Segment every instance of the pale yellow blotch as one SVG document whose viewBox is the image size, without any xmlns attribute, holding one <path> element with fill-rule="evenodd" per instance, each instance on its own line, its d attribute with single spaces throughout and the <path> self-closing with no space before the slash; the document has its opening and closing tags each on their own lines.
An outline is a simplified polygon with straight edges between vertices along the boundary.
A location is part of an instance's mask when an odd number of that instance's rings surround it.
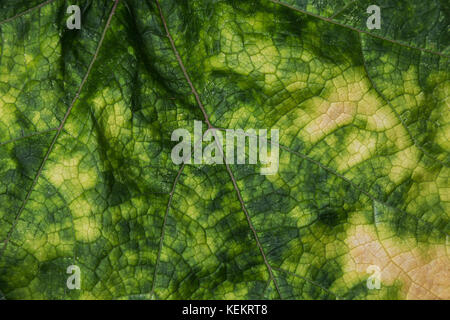
<svg viewBox="0 0 450 320">
<path fill-rule="evenodd" d="M 44 57 L 48 59 L 49 58 L 53 55 L 55 58 L 59 53 L 60 55 L 60 48 L 59 43 L 60 45 L 60 39 L 57 33 L 53 34 L 55 35 L 47 35 L 41 39 L 40 40 L 40 51 Z"/>
<path fill-rule="evenodd" d="M 131 113 L 130 109 L 126 107 L 123 103 L 116 103 L 106 112 L 109 112 L 105 116 L 106 121 L 105 125 L 107 137 L 113 138 L 111 137 L 120 138 L 122 130 L 127 130 L 130 125 L 129 119 L 131 119 Z"/>
<path fill-rule="evenodd" d="M 216 198 L 218 193 L 220 189 L 208 186 L 210 183 L 204 175 L 199 177 L 191 175 L 186 175 L 184 181 L 184 185 L 190 186 L 194 190 L 196 190 L 196 197 L 188 197 L 189 204 L 194 205 L 199 198 L 208 201 Z"/>
<path fill-rule="evenodd" d="M 264 23 L 267 19 L 267 13 L 256 12 L 256 14 L 246 18 L 246 22 L 250 25 L 252 26 L 254 31 L 262 31 L 264 27 Z"/>
<path fill-rule="evenodd" d="M 64 173 L 65 169 L 63 165 L 59 164 L 57 164 L 53 166 L 49 166 L 49 169 L 46 170 L 46 174 L 45 174 L 50 181 L 55 187 L 59 187 L 63 184 L 65 179 L 64 177 Z"/>
<path fill-rule="evenodd" d="M 78 180 L 81 184 L 82 185 L 84 190 L 90 189 L 91 188 L 95 186 L 97 180 L 96 178 L 96 174 L 94 170 L 90 170 L 86 171 L 81 171 L 78 176 Z"/>
<path fill-rule="evenodd" d="M 297 227 L 300 228 L 305 226 L 308 225 L 313 222 L 315 218 L 314 214 L 311 210 L 304 208 L 299 207 L 301 206 L 295 206 L 289 213 L 289 217 L 292 217 L 293 221 L 296 221 Z"/>
<path fill-rule="evenodd" d="M 94 167 L 88 167 L 81 165 L 82 154 L 75 154 L 72 158 L 68 159 L 64 159 L 59 162 L 49 165 L 47 169 L 44 173 L 46 177 L 54 186 L 59 188 L 63 185 L 65 181 L 71 180 L 72 182 L 76 181 L 80 184 L 80 189 L 78 190 L 71 189 L 69 194 L 73 195 L 81 193 L 85 190 L 89 189 L 95 186 L 98 176 L 96 171 Z"/>
<path fill-rule="evenodd" d="M 17 98 L 16 96 L 11 94 L 11 89 L 9 92 L 1 97 L 1 101 L 2 100 L 7 104 L 14 104 L 16 102 Z"/>
<path fill-rule="evenodd" d="M 358 103 L 358 114 L 364 116 L 367 121 L 367 129 L 373 131 L 385 131 L 393 127 L 399 123 L 398 119 L 391 109 L 374 90 L 370 90 L 365 94 Z"/>
<path fill-rule="evenodd" d="M 8 92 L 8 94 L 11 98 L 11 101 L 7 101 L 5 102 L 13 103 L 12 100 L 16 101 L 18 96 L 19 96 L 20 92 L 20 90 L 13 87 L 11 87 Z"/>
<path fill-rule="evenodd" d="M 357 133 L 352 133 L 345 139 L 348 139 L 348 144 L 345 151 L 341 154 L 337 160 L 338 167 L 338 171 L 343 171 L 353 167 L 364 161 L 368 159 L 375 153 L 376 145 L 376 138 L 368 134 L 363 135 L 356 132 Z"/>
<path fill-rule="evenodd" d="M 376 131 L 385 131 L 393 127 L 399 123 L 399 122 L 392 110 L 386 105 L 378 107 L 379 108 L 372 117 L 368 117 L 368 129 Z"/>
<path fill-rule="evenodd" d="M 70 203 L 69 208 L 71 211 L 72 216 L 75 218 L 79 218 L 83 217 L 88 216 L 93 213 L 93 207 L 91 203 L 83 197 L 79 197 Z"/>
<path fill-rule="evenodd" d="M 392 64 L 386 63 L 383 66 L 384 74 L 388 74 L 394 71 L 395 71 L 395 67 Z"/>
<path fill-rule="evenodd" d="M 139 260 L 139 255 L 136 251 L 126 250 L 125 252 L 124 250 L 124 255 L 126 258 L 128 262 L 128 265 L 134 266 L 137 265 L 137 264 Z"/>
<path fill-rule="evenodd" d="M 24 249 L 34 253 L 35 257 L 40 261 L 42 261 L 46 259 L 47 258 L 47 254 L 46 250 L 43 250 L 47 242 L 47 237 L 45 236 L 37 237 L 31 233 L 27 232 L 22 235 L 24 236 L 23 245 L 22 245 Z"/>
<path fill-rule="evenodd" d="M 32 122 L 36 124 L 37 123 L 39 123 L 40 119 L 40 114 L 39 112 L 35 112 L 32 118 Z"/>
<path fill-rule="evenodd" d="M 243 283 L 240 283 L 232 285 L 228 283 L 224 283 L 224 289 L 229 289 L 233 288 L 233 290 L 229 291 L 224 294 L 224 299 L 229 300 L 241 299 L 248 296 L 248 292 L 249 288 L 247 284 Z"/>
<path fill-rule="evenodd" d="M 307 50 L 302 50 L 301 55 L 301 59 L 305 62 L 309 62 L 313 60 L 315 56 L 309 51 Z"/>
<path fill-rule="evenodd" d="M 229 22 L 224 18 L 218 20 L 220 24 L 221 22 L 224 27 L 220 29 L 221 35 L 221 40 L 223 44 L 229 44 L 232 42 L 234 34 L 234 31 L 229 27 Z"/>
<path fill-rule="evenodd" d="M 445 124 L 440 127 L 437 131 L 436 136 L 436 143 L 440 145 L 444 150 L 449 150 L 450 148 L 450 122 L 449 124 Z M 444 111 L 442 118 L 445 119 L 450 119 L 450 111 L 446 110 L 448 111 Z"/>
<path fill-rule="evenodd" d="M 418 163 L 421 155 L 419 150 L 413 146 L 408 148 L 407 148 L 396 153 L 394 157 L 391 160 L 392 167 L 390 171 L 389 176 L 390 180 L 397 184 L 401 183 L 405 179 L 411 176 L 412 171 L 414 170 Z"/>
<path fill-rule="evenodd" d="M 7 83 L 9 83 L 12 77 L 9 76 L 10 72 L 8 72 L 6 68 L 0 68 L 0 82 Z"/>
<path fill-rule="evenodd" d="M 81 290 L 80 299 L 81 300 L 98 300 L 99 298 L 99 297 L 93 294 L 89 291 L 85 290 Z"/>
<path fill-rule="evenodd" d="M 208 69 L 217 70 L 226 70 L 226 57 L 224 53 L 220 53 L 219 55 L 213 56 L 210 57 L 205 60 L 205 65 Z"/>
<path fill-rule="evenodd" d="M 301 90 L 307 87 L 307 82 L 301 81 L 296 81 L 291 83 L 286 86 L 286 90 L 291 93 L 293 93 L 297 91 Z"/>
<path fill-rule="evenodd" d="M 92 99 L 92 105 L 97 109 L 102 109 L 106 104 L 106 102 L 102 95 L 98 95 Z"/>
<path fill-rule="evenodd" d="M 450 202 L 450 188 L 448 187 L 446 188 L 442 188 L 438 191 L 440 191 L 440 197 L 442 201 L 446 202 Z"/>
<path fill-rule="evenodd" d="M 391 144 L 396 146 L 397 150 L 402 150 L 410 147 L 413 145 L 413 141 L 403 125 L 398 122 L 395 126 L 391 128 L 384 131 L 385 134 Z"/>
<path fill-rule="evenodd" d="M 226 15 L 217 20 L 219 24 L 225 26 L 221 31 L 220 40 L 221 38 L 221 47 L 223 52 L 217 56 L 211 57 L 206 60 L 206 65 L 210 68 L 220 70 L 225 70 L 232 67 L 234 72 L 239 74 L 246 75 L 256 70 L 264 74 L 275 73 L 277 68 L 277 64 L 280 58 L 280 54 L 271 40 L 258 39 L 258 41 L 251 41 L 252 35 L 246 35 L 246 39 L 241 39 L 230 24 Z M 257 15 L 250 20 L 250 24 L 256 29 L 263 28 L 263 24 L 259 21 L 263 21 L 264 16 Z M 223 8 L 224 12 L 231 9 L 225 5 Z M 248 43 L 243 51 L 244 44 L 243 41 Z"/>
<path fill-rule="evenodd" d="M 83 218 L 74 219 L 74 226 L 76 238 L 79 240 L 84 241 L 90 242 L 96 240 L 100 235 L 101 234 L 100 230 L 100 226 L 96 221 L 94 217 L 81 217 Z"/>
<path fill-rule="evenodd" d="M 15 112 L 16 108 L 13 104 L 5 103 L 3 102 L 1 98 L 0 99 L 0 121 L 8 125 L 8 126 L 11 124 L 16 123 L 17 119 L 16 120 Z"/>
<path fill-rule="evenodd" d="M 446 252 L 445 245 L 417 245 L 415 239 L 400 239 L 396 237 L 387 238 L 380 240 L 373 225 L 355 225 L 349 229 L 346 241 L 349 251 L 345 272 L 350 274 L 355 273 L 363 278 L 368 276 L 367 269 L 370 265 L 377 265 L 381 270 L 381 285 L 393 285 L 396 280 L 400 280 L 403 285 L 401 289 L 406 299 L 450 299 L 450 260 Z"/>
<path fill-rule="evenodd" d="M 236 53 L 240 53 L 238 52 L 244 51 L 244 45 L 241 38 L 237 35 L 235 35 L 231 43 L 231 52 Z"/>
<path fill-rule="evenodd" d="M 436 179 L 436 183 L 439 189 L 439 195 L 442 202 L 442 206 L 444 207 L 444 211 L 448 213 L 447 214 L 448 218 L 450 215 L 450 187 L 448 183 L 448 182 L 450 178 L 450 168 L 444 167 L 443 167 L 439 173 L 438 177 Z M 450 241 L 450 236 L 449 239 Z"/>
<path fill-rule="evenodd" d="M 33 252 L 34 257 L 40 261 L 46 261 L 44 260 L 54 259 L 62 255 L 69 254 L 73 253 L 73 244 L 69 240 L 65 241 L 61 240 L 59 233 L 59 228 L 62 226 L 51 224 L 46 234 L 39 236 L 31 232 L 27 232 L 23 233 L 23 243 L 22 245 L 23 249 L 29 252 Z"/>
<path fill-rule="evenodd" d="M 282 82 L 286 90 L 291 93 L 301 90 L 307 87 L 308 74 L 307 74 L 303 72 L 295 71 L 297 72 L 287 74 L 283 76 L 279 77 L 276 78 L 282 81 Z"/>
<path fill-rule="evenodd" d="M 313 106 L 315 104 L 315 110 L 313 116 L 312 114 L 313 119 L 307 123 L 302 132 L 304 134 L 308 134 L 310 142 L 315 143 L 325 135 L 342 126 L 352 122 L 356 113 L 356 104 L 351 102 L 343 102 L 339 101 L 335 102 L 330 102 L 320 98 L 316 97 L 312 99 Z"/>
<path fill-rule="evenodd" d="M 186 201 L 190 203 L 189 204 L 186 210 L 185 209 L 185 214 L 191 218 L 191 219 L 195 220 L 199 218 L 201 213 L 195 205 L 194 205 L 193 201 L 188 200 Z"/>
<path fill-rule="evenodd" d="M 33 61 L 33 56 L 30 55 L 25 53 L 24 56 L 25 63 L 28 65 Z"/>
<path fill-rule="evenodd" d="M 404 89 L 406 94 L 415 95 L 413 96 L 418 95 L 421 91 L 418 81 L 418 76 L 417 67 L 411 64 L 407 71 L 402 73 L 403 83 Z"/>
<path fill-rule="evenodd" d="M 263 41 L 262 40 L 257 42 L 258 47 L 259 49 L 258 53 L 251 55 L 250 59 L 255 69 L 262 73 L 275 73 L 277 70 L 277 64 L 280 58 L 279 53 L 277 49 L 271 40 L 267 40 Z"/>
<path fill-rule="evenodd" d="M 269 88 L 273 86 L 276 86 L 277 82 L 279 82 L 279 78 L 275 77 L 277 76 L 273 74 L 266 74 L 265 77 L 265 86 Z M 266 91 L 269 92 L 271 91 Z"/>
<path fill-rule="evenodd" d="M 305 127 L 300 133 L 304 139 L 314 143 L 321 139 L 326 135 L 338 128 L 353 122 L 357 112 L 367 120 L 369 129 L 384 130 L 393 126 L 396 122 L 395 117 L 374 90 L 371 90 L 367 79 L 363 77 L 363 69 L 359 68 L 350 68 L 326 83 L 325 88 L 328 93 L 326 99 L 319 97 L 315 97 L 311 99 L 305 104 L 310 117 L 301 114 L 301 111 L 297 112 L 298 116 L 295 121 L 296 127 Z"/>
</svg>

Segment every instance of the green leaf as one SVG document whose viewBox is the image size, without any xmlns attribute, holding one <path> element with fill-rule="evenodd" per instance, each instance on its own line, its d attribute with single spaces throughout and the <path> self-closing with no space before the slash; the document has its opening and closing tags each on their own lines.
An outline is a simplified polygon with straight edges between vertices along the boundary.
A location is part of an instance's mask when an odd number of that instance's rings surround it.
<svg viewBox="0 0 450 320">
<path fill-rule="evenodd" d="M 366 29 L 368 1 L 263 0 L 185 1 L 166 0 L 32 1 L 0 0 L 0 286 L 0 297 L 15 299 L 450 299 L 448 242 L 450 202 L 449 11 L 447 1 L 379 1 L 382 20 L 381 30 Z M 171 159 L 171 133 L 178 128 L 192 129 L 195 119 L 220 129 L 280 129 L 280 167 L 275 175 L 260 175 L 260 165 L 175 165 Z M 67 6 L 77 4 L 82 10 L 82 30 L 67 30 Z M 70 264 L 81 269 L 81 290 L 71 290 L 66 286 Z M 369 289 L 373 267 L 380 271 L 380 289 Z"/>
</svg>

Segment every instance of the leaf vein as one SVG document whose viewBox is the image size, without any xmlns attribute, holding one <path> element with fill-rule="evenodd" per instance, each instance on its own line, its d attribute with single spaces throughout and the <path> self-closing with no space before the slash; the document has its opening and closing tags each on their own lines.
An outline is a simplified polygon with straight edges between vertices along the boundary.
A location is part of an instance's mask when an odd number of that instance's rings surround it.
<svg viewBox="0 0 450 320">
<path fill-rule="evenodd" d="M 185 167 L 185 163 L 183 163 L 178 171 L 176 176 L 171 190 L 163 221 L 163 224 L 161 230 L 160 240 L 159 247 L 157 255 L 157 260 L 156 260 L 154 272 L 151 292 L 150 293 L 150 297 L 153 297 L 155 290 L 155 285 L 157 274 L 157 269 L 160 261 L 163 245 L 165 233 L 165 228 L 167 221 L 167 219 L 175 191 L 175 189 L 178 183 L 180 177 Z"/>
<path fill-rule="evenodd" d="M 159 0 L 155 0 L 157 6 L 160 14 L 161 19 L 163 24 L 168 38 L 179 65 L 187 81 L 204 116 L 204 120 L 207 124 L 209 129 L 217 129 L 210 122 L 208 116 L 204 107 L 200 99 L 199 95 L 192 82 L 189 76 L 182 60 L 175 45 L 173 38 L 172 38 L 160 5 Z M 256 230 L 253 225 L 250 217 L 244 203 L 239 189 L 237 185 L 236 180 L 228 164 L 226 164 L 226 168 L 231 179 L 234 188 L 243 211 L 246 217 L 247 221 L 256 241 L 259 250 L 263 258 L 265 264 L 268 270 L 270 278 L 273 282 L 281 299 L 281 294 L 277 283 L 272 271 L 272 267 L 270 265 L 264 252 L 264 250 L 259 240 Z"/>
<path fill-rule="evenodd" d="M 329 18 L 318 15 L 298 8 L 283 2 L 275 0 L 268 0 L 271 2 L 291 9 L 299 12 L 330 23 L 355 31 L 359 33 L 363 33 L 375 38 L 377 38 L 389 42 L 393 43 L 397 45 L 424 52 L 440 56 L 446 58 L 450 58 L 450 56 L 441 52 L 433 51 L 428 49 L 412 46 L 393 39 L 388 38 L 374 34 L 370 32 L 353 27 L 336 21 Z"/>
<path fill-rule="evenodd" d="M 430 154 L 429 152 L 420 145 L 412 134 L 410 130 L 392 104 L 387 98 L 379 89 L 375 84 L 370 74 L 364 54 L 362 41 L 361 34 L 359 34 L 359 40 L 361 48 L 361 52 L 362 60 L 365 72 L 370 83 L 374 89 L 378 94 L 388 105 L 395 115 L 407 132 L 414 144 L 420 151 L 431 159 L 439 163 L 443 166 L 448 167 L 448 165 L 439 159 Z"/>
<path fill-rule="evenodd" d="M 43 7 L 56 1 L 57 0 L 48 0 L 36 6 L 26 10 L 12 17 L 6 19 L 2 21 L 0 21 L 0 25 L 1 25 L 14 20 L 27 14 L 34 11 L 39 9 Z"/>
<path fill-rule="evenodd" d="M 56 131 L 56 133 L 49 147 L 30 187 L 24 200 L 23 201 L 15 218 L 11 228 L 7 235 L 6 240 L 4 240 L 4 245 L 0 252 L 0 259 L 2 258 L 5 251 L 8 243 L 16 226 L 21 215 L 29 199 L 50 155 L 60 135 L 63 130 L 65 123 L 81 93 L 82 90 L 88 78 L 94 64 L 97 58 L 105 36 L 115 12 L 118 4 L 120 0 L 116 0 L 113 6 L 107 21 L 95 53 L 88 67 L 88 69 L 79 87 L 75 96 L 72 101 Z"/>
<path fill-rule="evenodd" d="M 54 131 L 56 131 L 59 129 L 57 128 L 52 128 L 38 132 L 35 132 L 15 138 L 2 142 L 0 142 L 0 147 L 10 143 L 12 143 L 26 139 L 32 137 L 40 135 Z"/>
</svg>

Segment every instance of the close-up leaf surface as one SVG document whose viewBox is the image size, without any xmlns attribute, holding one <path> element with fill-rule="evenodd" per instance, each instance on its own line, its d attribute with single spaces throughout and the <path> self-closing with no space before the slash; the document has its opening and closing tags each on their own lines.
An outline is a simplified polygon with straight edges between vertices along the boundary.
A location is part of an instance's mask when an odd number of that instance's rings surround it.
<svg viewBox="0 0 450 320">
<path fill-rule="evenodd" d="M 358 1 L 350 0 L 72 0 L 0 0 L 0 299 L 442 299 L 450 299 L 449 219 L 450 209 L 450 4 L 443 0 Z M 171 160 L 172 132 L 180 127 L 192 130 L 195 121 L 203 121 L 203 129 L 279 129 L 279 169 L 275 175 L 260 175 L 261 164 L 176 164 Z M 381 8 L 381 29 L 367 29 L 367 8 L 374 3 Z M 81 30 L 67 29 L 68 7 L 75 4 L 81 8 Z M 81 289 L 69 290 L 67 268 L 73 264 L 81 269 Z M 379 270 L 381 285 L 376 289 L 368 287 L 373 267 Z"/>
</svg>

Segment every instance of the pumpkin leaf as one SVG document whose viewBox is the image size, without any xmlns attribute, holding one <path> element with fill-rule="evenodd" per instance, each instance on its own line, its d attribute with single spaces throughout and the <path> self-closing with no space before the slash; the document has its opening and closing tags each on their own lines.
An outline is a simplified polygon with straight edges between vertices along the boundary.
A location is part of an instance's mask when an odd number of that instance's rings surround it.
<svg viewBox="0 0 450 320">
<path fill-rule="evenodd" d="M 46 1 L 0 0 L 0 290 L 6 299 L 450 299 L 448 242 L 450 202 L 450 135 L 449 6 L 446 1 L 388 0 L 377 1 L 381 11 L 381 28 L 370 30 L 365 26 L 371 1 L 261 0 L 112 0 Z M 279 169 L 275 175 L 260 175 L 261 164 L 173 164 L 171 132 L 179 128 L 192 129 L 195 120 L 203 122 L 206 129 L 279 129 Z M 81 29 L 67 28 L 68 6 L 77 4 L 81 10 Z M 67 286 L 69 265 L 79 266 L 81 283 L 79 290 Z"/>
</svg>

